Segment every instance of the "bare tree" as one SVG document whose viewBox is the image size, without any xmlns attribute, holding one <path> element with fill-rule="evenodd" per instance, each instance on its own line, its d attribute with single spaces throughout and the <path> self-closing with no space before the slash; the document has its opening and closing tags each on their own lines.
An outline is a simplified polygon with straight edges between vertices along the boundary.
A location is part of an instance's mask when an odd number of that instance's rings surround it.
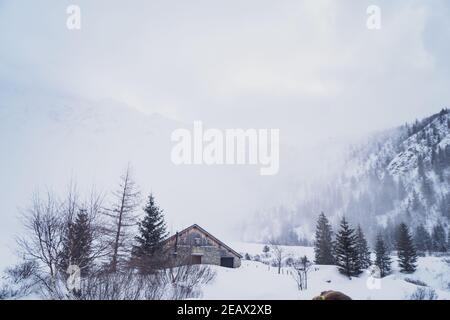
<svg viewBox="0 0 450 320">
<path fill-rule="evenodd" d="M 116 272 L 119 264 L 125 262 L 126 257 L 130 252 L 133 237 L 130 234 L 129 229 L 136 226 L 137 221 L 136 220 L 135 211 L 139 203 L 140 194 L 137 190 L 134 182 L 131 176 L 131 171 L 129 165 L 125 173 L 121 178 L 118 190 L 113 192 L 114 202 L 110 208 L 106 208 L 104 212 L 108 219 L 105 229 L 106 235 L 108 236 L 111 249 L 111 259 L 109 267 L 111 272 Z"/>
<path fill-rule="evenodd" d="M 189 298 L 198 298 L 200 294 L 200 290 L 201 286 L 209 283 L 216 277 L 216 273 L 209 265 L 204 265 L 192 264 L 190 251 L 185 252 L 179 252 L 175 255 L 168 257 L 165 268 L 159 271 L 163 276 L 162 279 L 166 284 L 170 285 L 171 293 L 168 298 L 175 300 L 179 300 Z"/>
<path fill-rule="evenodd" d="M 132 269 L 128 269 L 123 272 L 119 272 L 113 273 L 109 272 L 99 273 L 92 275 L 83 280 L 79 295 L 73 298 L 80 300 L 151 300 L 162 299 L 167 290 L 164 282 L 160 274 L 144 275 L 139 274 Z"/>
<path fill-rule="evenodd" d="M 103 206 L 103 198 L 93 192 L 85 202 L 81 200 L 73 184 L 70 185 L 69 191 L 63 201 L 58 200 L 56 196 L 49 192 L 45 198 L 41 198 L 39 194 L 34 195 L 32 205 L 23 212 L 24 236 L 17 240 L 24 261 L 8 271 L 6 284 L 0 288 L 0 298 L 17 298 L 35 292 L 44 298 L 55 299 L 125 299 L 129 300 L 142 299 L 182 299 L 199 296 L 201 286 L 214 279 L 215 273 L 211 266 L 190 264 L 190 254 L 180 255 L 173 259 L 165 252 L 158 252 L 158 267 L 153 274 L 142 275 L 131 267 L 118 270 L 120 263 L 127 261 L 132 238 L 130 232 L 135 223 L 134 211 L 138 204 L 139 195 L 130 176 L 128 168 L 121 181 L 120 190 L 114 193 L 116 201 L 106 211 Z M 78 266 L 77 271 L 68 276 L 68 272 L 74 264 Z M 105 270 L 103 262 L 108 262 L 109 268 Z M 71 282 L 77 274 L 76 281 Z"/>
<path fill-rule="evenodd" d="M 278 268 L 278 274 L 282 273 L 281 272 L 281 268 L 283 263 L 283 261 L 288 255 L 285 251 L 283 247 L 275 243 L 277 242 L 273 241 L 274 240 L 270 241 L 270 246 L 272 249 L 272 250 L 277 268 Z"/>
<path fill-rule="evenodd" d="M 21 253 L 26 261 L 32 262 L 36 264 L 34 275 L 47 290 L 52 291 L 55 289 L 55 281 L 58 269 L 63 241 L 64 225 L 61 220 L 61 211 L 62 206 L 55 196 L 47 192 L 47 198 L 43 201 L 38 194 L 34 194 L 33 202 L 30 208 L 23 212 L 23 223 L 26 233 L 26 235 L 17 239 L 17 243 L 21 249 Z"/>
<path fill-rule="evenodd" d="M 57 282 L 56 288 L 49 297 L 53 299 L 99 300 L 145 300 L 166 299 L 177 300 L 191 298 L 198 298 L 201 293 L 201 287 L 213 280 L 215 276 L 215 272 L 210 266 L 204 265 L 194 265 L 190 264 L 189 254 L 181 254 L 170 258 L 165 254 L 166 259 L 163 266 L 151 274 L 141 274 L 136 270 L 131 268 L 122 270 L 114 273 L 100 269 L 95 272 L 91 272 L 88 276 L 82 278 L 79 292 L 75 295 L 68 292 L 64 282 L 59 279 Z"/>
<path fill-rule="evenodd" d="M 300 290 L 306 290 L 308 286 L 308 274 L 311 269 L 312 265 L 313 265 L 306 256 L 304 256 L 297 260 L 293 260 L 292 266 L 294 270 L 293 276 L 298 286 L 299 291 Z"/>
<path fill-rule="evenodd" d="M 23 261 L 9 270 L 12 271 L 7 275 L 9 283 L 16 286 L 16 282 L 21 281 L 23 285 L 32 286 L 44 296 L 56 298 L 64 291 L 58 287 L 64 284 L 68 276 L 67 271 L 68 266 L 72 264 L 92 265 L 96 259 L 105 255 L 105 245 L 101 238 L 102 232 L 98 218 L 101 206 L 102 197 L 92 192 L 89 199 L 81 203 L 75 186 L 72 182 L 65 197 L 61 202 L 52 192 L 48 192 L 43 199 L 39 193 L 34 194 L 32 204 L 22 212 L 22 221 L 25 233 L 16 240 L 20 248 L 19 254 Z M 91 237 L 88 251 L 80 253 L 83 258 L 82 264 L 79 259 L 75 259 L 73 254 L 79 245 L 71 232 L 75 217 L 82 210 L 86 219 L 86 227 Z M 26 278 L 16 276 L 21 274 L 27 274 Z M 20 273 L 19 270 L 29 270 L 28 274 L 24 272 Z M 25 266 L 33 266 L 33 268 L 25 268 Z"/>
<path fill-rule="evenodd" d="M 199 297 L 201 293 L 201 287 L 209 282 L 215 277 L 215 273 L 213 269 L 206 265 L 193 265 L 189 263 L 188 255 L 181 255 L 172 259 L 166 256 L 165 265 L 151 274 L 141 274 L 137 270 L 130 268 L 121 270 L 121 272 L 111 272 L 99 269 L 82 278 L 79 292 L 76 294 L 70 294 L 65 286 L 65 282 L 58 278 L 56 288 L 48 298 L 57 299 L 96 300 L 154 300 L 167 299 L 176 300 Z"/>
<path fill-rule="evenodd" d="M 25 261 L 14 266 L 6 269 L 4 276 L 1 277 L 2 283 L 0 290 L 0 300 L 5 299 L 19 299 L 24 297 L 32 293 L 36 286 L 38 279 L 34 276 L 36 273 L 37 263 L 30 261 Z"/>
</svg>

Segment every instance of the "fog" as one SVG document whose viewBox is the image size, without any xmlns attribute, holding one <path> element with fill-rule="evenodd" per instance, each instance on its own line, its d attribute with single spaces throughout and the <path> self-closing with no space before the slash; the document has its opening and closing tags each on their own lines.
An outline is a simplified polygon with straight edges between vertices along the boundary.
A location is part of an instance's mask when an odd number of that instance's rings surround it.
<svg viewBox="0 0 450 320">
<path fill-rule="evenodd" d="M 14 191 L 21 196 L 0 196 L 8 209 L 0 214 L 8 216 L 12 222 L 16 206 L 22 206 L 33 188 L 48 186 L 59 188 L 74 175 L 87 186 L 103 173 L 99 188 L 109 190 L 128 161 L 134 163 L 138 181 L 146 192 L 153 190 L 166 212 L 172 231 L 196 222 L 214 234 L 239 236 L 239 224 L 257 211 L 280 205 L 293 205 L 301 197 L 299 185 L 325 178 L 339 166 L 338 158 L 346 144 L 373 132 L 383 130 L 429 115 L 448 105 L 449 95 L 450 4 L 446 1 L 377 1 L 381 11 L 381 30 L 371 30 L 366 27 L 368 1 L 255 1 L 110 1 L 0 1 L 0 89 L 3 99 L 0 103 L 0 123 L 3 127 L 2 145 L 11 149 L 4 149 L 2 174 L 14 180 L 14 170 L 38 169 L 42 174 L 21 179 Z M 132 128 L 135 120 L 120 117 L 114 119 L 129 129 L 119 142 L 125 144 L 135 137 L 135 149 L 118 158 L 103 158 L 99 150 L 80 165 L 62 156 L 43 161 L 42 167 L 33 162 L 26 151 L 14 149 L 45 141 L 31 139 L 32 131 L 22 131 L 20 139 L 13 133 L 16 129 L 8 116 L 21 104 L 31 108 L 28 117 L 57 108 L 76 108 L 86 102 L 94 109 L 99 105 L 98 119 L 118 111 L 109 105 L 117 105 L 133 114 L 132 119 L 145 119 L 158 113 L 167 125 L 152 139 L 146 140 L 139 128 Z M 260 176 L 256 167 L 174 167 L 170 160 L 170 128 L 182 127 L 191 128 L 194 121 L 202 121 L 207 128 L 280 129 L 280 173 L 273 177 Z M 68 4 L 77 4 L 81 10 L 81 30 L 67 30 Z M 85 151 L 78 132 L 73 134 L 67 140 L 78 145 L 71 150 Z M 68 144 L 51 145 L 47 148 L 61 148 L 63 155 L 71 148 Z M 111 138 L 110 133 L 98 136 L 99 145 Z M 95 121 L 88 126 L 94 140 L 97 125 Z M 8 181 L 2 178 L 0 190 L 11 189 Z M 145 162 L 158 152 L 158 160 L 153 163 Z M 54 125 L 45 121 L 35 121 L 42 126 Z M 120 146 L 118 141 L 108 140 L 111 145 Z M 69 128 L 62 125 L 58 130 L 65 132 Z M 65 97 L 64 104 L 57 97 Z"/>
</svg>

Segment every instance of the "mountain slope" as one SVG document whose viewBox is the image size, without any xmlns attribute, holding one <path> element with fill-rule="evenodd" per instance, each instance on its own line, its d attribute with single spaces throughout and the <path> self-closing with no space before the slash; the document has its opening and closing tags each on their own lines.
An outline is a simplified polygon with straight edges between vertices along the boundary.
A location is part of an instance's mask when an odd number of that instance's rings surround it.
<svg viewBox="0 0 450 320">
<path fill-rule="evenodd" d="M 2 86 L 0 94 L 0 169 L 0 270 L 12 263 L 17 248 L 13 238 L 21 233 L 20 212 L 29 205 L 34 192 L 46 193 L 48 189 L 61 197 L 65 196 L 69 183 L 76 183 L 81 197 L 88 195 L 94 189 L 105 196 L 105 202 L 116 187 L 125 168 L 131 163 L 134 179 L 145 197 L 153 191 L 158 204 L 164 211 L 169 231 L 173 233 L 194 223 L 202 225 L 220 238 L 225 236 L 238 237 L 236 227 L 247 212 L 252 212 L 266 190 L 272 192 L 274 179 L 261 186 L 261 178 L 257 168 L 250 166 L 203 166 L 175 165 L 171 160 L 171 153 L 174 143 L 171 139 L 172 132 L 178 128 L 192 129 L 192 124 L 180 123 L 157 114 L 146 114 L 123 103 L 108 100 L 94 101 L 52 93 L 31 91 L 23 89 L 6 90 Z"/>
<path fill-rule="evenodd" d="M 323 210 L 330 219 L 333 225 L 337 226 L 340 218 L 344 215 L 355 225 L 360 224 L 372 241 L 375 237 L 376 233 L 384 229 L 393 234 L 394 226 L 401 221 L 406 221 L 412 228 L 422 223 L 429 230 L 438 223 L 447 228 L 450 217 L 450 111 L 444 108 L 442 111 L 423 120 L 373 135 L 364 142 L 352 145 L 341 168 L 324 184 L 303 190 L 303 197 L 294 208 L 279 206 L 260 214 L 250 223 L 253 229 L 264 230 L 261 236 L 253 239 L 260 241 L 273 237 L 278 238 L 281 243 L 294 244 L 304 244 L 313 239 L 315 222 L 319 213 Z M 270 230 L 266 225 L 273 225 L 272 221 L 276 221 L 277 227 Z"/>
<path fill-rule="evenodd" d="M 378 223 L 386 227 L 389 222 L 408 221 L 413 227 L 423 223 L 429 228 L 440 222 L 446 224 L 450 216 L 449 208 L 447 203 L 450 190 L 450 112 L 445 109 L 439 113 L 410 125 L 405 125 L 391 132 L 388 136 L 376 141 L 376 145 L 371 145 L 372 150 L 363 157 L 350 162 L 350 166 L 346 173 L 344 187 L 353 189 L 346 210 L 356 214 L 355 207 L 361 210 L 362 201 L 370 215 L 375 217 Z M 352 168 L 359 168 L 357 175 Z M 362 223 L 365 219 L 356 219 Z"/>
</svg>

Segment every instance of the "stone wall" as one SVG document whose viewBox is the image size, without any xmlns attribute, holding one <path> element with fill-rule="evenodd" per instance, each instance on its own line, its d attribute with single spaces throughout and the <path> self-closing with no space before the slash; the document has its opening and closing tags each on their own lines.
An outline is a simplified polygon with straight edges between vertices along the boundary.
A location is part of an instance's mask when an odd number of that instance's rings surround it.
<svg viewBox="0 0 450 320">
<path fill-rule="evenodd" d="M 236 268 L 241 265 L 241 259 L 234 253 L 215 241 L 207 235 L 196 229 L 191 229 L 190 231 L 184 234 L 180 234 L 178 239 L 177 250 L 179 257 L 183 256 L 187 257 L 196 255 L 201 257 L 201 264 L 221 265 L 221 257 L 233 257 L 233 267 Z M 171 248 L 170 252 L 173 253 L 175 248 L 175 244 L 173 241 L 168 243 Z"/>
</svg>

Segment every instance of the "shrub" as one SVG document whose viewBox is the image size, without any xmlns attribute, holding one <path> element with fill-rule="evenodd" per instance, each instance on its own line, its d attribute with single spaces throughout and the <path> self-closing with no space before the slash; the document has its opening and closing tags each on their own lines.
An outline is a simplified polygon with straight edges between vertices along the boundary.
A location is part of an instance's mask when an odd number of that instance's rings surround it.
<svg viewBox="0 0 450 320">
<path fill-rule="evenodd" d="M 415 285 L 424 287 L 428 287 L 428 285 L 424 282 L 420 280 L 416 279 L 409 278 L 405 278 L 404 280 L 409 283 L 415 284 Z"/>
<path fill-rule="evenodd" d="M 428 288 L 420 287 L 410 296 L 410 300 L 437 300 L 438 297 L 434 289 Z"/>
</svg>

